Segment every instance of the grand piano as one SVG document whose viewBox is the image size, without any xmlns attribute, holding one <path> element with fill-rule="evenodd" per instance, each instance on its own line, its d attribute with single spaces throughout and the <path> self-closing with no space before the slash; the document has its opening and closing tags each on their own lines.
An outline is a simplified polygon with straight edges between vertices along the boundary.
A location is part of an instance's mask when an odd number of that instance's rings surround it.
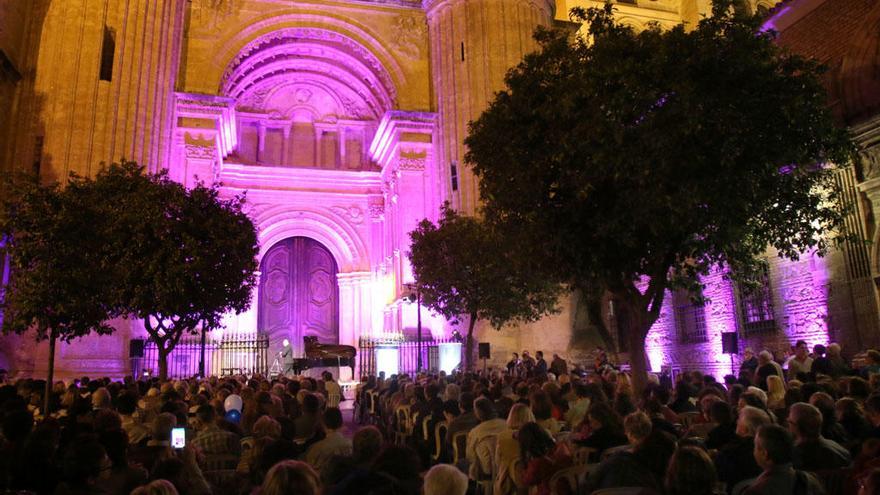
<svg viewBox="0 0 880 495">
<path fill-rule="evenodd" d="M 351 368 L 352 376 L 354 376 L 356 350 L 353 346 L 330 344 L 322 344 L 317 341 L 317 337 L 311 336 L 303 337 L 306 357 L 293 359 L 291 369 L 295 375 L 300 375 L 303 371 L 314 368 L 327 367 L 341 367 L 346 366 Z"/>
</svg>

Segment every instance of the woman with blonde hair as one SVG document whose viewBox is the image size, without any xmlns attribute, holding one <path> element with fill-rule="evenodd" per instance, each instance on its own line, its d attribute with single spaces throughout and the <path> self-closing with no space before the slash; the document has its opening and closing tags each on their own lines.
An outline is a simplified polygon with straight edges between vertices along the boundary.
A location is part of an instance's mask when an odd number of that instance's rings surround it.
<svg viewBox="0 0 880 495">
<path fill-rule="evenodd" d="M 495 452 L 495 465 L 498 469 L 498 473 L 494 483 L 494 493 L 504 494 L 516 492 L 515 470 L 513 467 L 516 460 L 520 458 L 519 442 L 516 435 L 519 429 L 524 425 L 531 422 L 535 422 L 535 417 L 528 405 L 517 403 L 512 406 L 507 419 L 507 429 L 498 434 Z"/>
<path fill-rule="evenodd" d="M 259 495 L 285 495 L 289 494 L 308 495 L 319 495 L 321 491 L 321 485 L 318 475 L 308 464 L 298 461 L 286 460 L 278 463 L 270 469 L 265 478 L 259 491 Z"/>
<path fill-rule="evenodd" d="M 768 388 L 767 393 L 767 408 L 774 411 L 786 408 L 785 407 L 785 387 L 781 378 L 776 375 L 771 375 L 767 377 L 767 384 Z"/>
</svg>

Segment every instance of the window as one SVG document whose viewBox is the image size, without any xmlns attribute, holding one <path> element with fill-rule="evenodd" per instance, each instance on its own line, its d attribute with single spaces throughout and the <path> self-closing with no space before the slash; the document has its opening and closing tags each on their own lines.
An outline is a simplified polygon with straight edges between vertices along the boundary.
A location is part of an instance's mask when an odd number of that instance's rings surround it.
<svg viewBox="0 0 880 495">
<path fill-rule="evenodd" d="M 105 81 L 112 81 L 112 77 L 115 49 L 115 31 L 105 25 L 104 30 L 101 55 L 100 72 L 100 80 Z"/>
<path fill-rule="evenodd" d="M 689 292 L 685 290 L 677 290 L 673 295 L 675 323 L 680 343 L 687 344 L 707 342 L 707 337 L 705 317 L 705 310 L 703 302 L 693 302 Z"/>
<path fill-rule="evenodd" d="M 41 163 L 43 148 L 44 140 L 43 136 L 35 136 L 34 145 L 34 149 L 32 165 L 31 170 L 34 176 L 39 178 L 41 173 Z"/>
<path fill-rule="evenodd" d="M 458 191 L 458 183 L 457 164 L 456 160 L 450 163 L 450 175 L 452 191 Z"/>
<path fill-rule="evenodd" d="M 743 332 L 745 336 L 775 331 L 776 327 L 772 299 L 772 293 L 770 288 L 768 267 L 765 263 L 760 274 L 759 286 L 749 290 L 737 283 L 739 309 Z"/>
</svg>

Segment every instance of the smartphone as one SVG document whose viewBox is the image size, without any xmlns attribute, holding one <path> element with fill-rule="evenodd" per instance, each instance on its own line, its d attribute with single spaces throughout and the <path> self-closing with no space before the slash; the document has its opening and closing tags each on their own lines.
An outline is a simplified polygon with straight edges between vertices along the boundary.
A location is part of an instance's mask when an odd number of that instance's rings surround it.
<svg viewBox="0 0 880 495">
<path fill-rule="evenodd" d="M 185 428 L 181 427 L 174 427 L 172 431 L 171 443 L 173 448 L 178 449 L 183 449 L 186 443 L 185 432 Z"/>
</svg>

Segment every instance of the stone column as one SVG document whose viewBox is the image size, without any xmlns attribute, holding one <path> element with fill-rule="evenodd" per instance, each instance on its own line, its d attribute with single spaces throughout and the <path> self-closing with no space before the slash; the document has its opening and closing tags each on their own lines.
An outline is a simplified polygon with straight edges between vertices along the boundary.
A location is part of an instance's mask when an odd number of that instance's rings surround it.
<svg viewBox="0 0 880 495">
<path fill-rule="evenodd" d="M 280 161 L 280 165 L 288 165 L 288 155 L 290 146 L 289 143 L 291 128 L 291 124 L 288 124 L 283 127 L 282 157 Z"/>
<path fill-rule="evenodd" d="M 423 5 L 427 14 L 429 33 L 433 87 L 439 102 L 439 144 L 441 169 L 446 183 L 446 199 L 451 199 L 453 207 L 472 215 L 479 206 L 478 180 L 464 162 L 464 143 L 468 122 L 476 119 L 487 107 L 496 92 L 504 87 L 503 79 L 507 71 L 521 61 L 523 56 L 538 47 L 531 35 L 536 27 L 550 25 L 554 19 L 555 2 L 548 0 L 424 0 Z M 458 175 L 458 191 L 452 191 L 449 182 L 450 164 L 457 161 Z"/>
<path fill-rule="evenodd" d="M 262 163 L 265 157 L 264 155 L 265 145 L 266 132 L 266 128 L 265 124 L 261 121 L 258 128 L 258 140 L 257 155 L 256 160 L 258 163 Z"/>
</svg>

